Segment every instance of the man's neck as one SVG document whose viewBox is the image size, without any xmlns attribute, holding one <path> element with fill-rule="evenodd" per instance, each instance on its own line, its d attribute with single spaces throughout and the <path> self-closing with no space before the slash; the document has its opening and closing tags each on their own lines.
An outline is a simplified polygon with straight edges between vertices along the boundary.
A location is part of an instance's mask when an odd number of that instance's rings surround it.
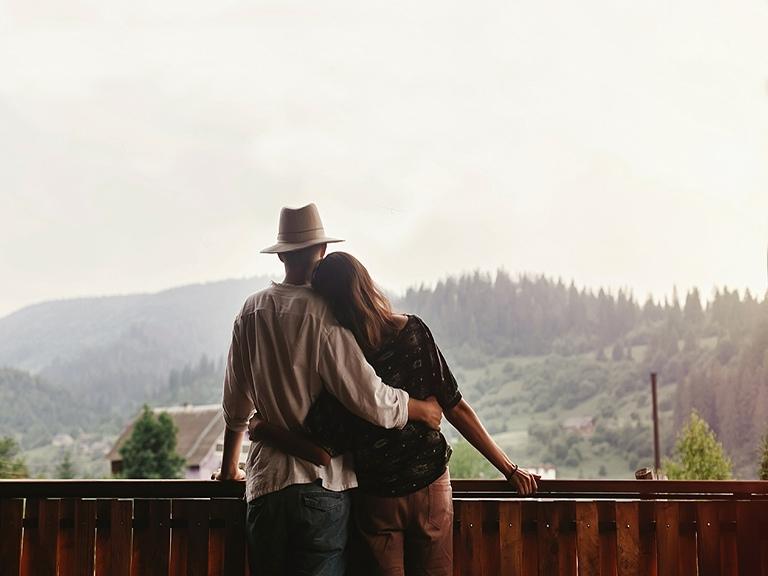
<svg viewBox="0 0 768 576">
<path fill-rule="evenodd" d="M 309 283 L 311 279 L 311 271 L 292 271 L 286 270 L 285 276 L 283 282 L 283 283 L 291 285 L 305 285 Z"/>
</svg>

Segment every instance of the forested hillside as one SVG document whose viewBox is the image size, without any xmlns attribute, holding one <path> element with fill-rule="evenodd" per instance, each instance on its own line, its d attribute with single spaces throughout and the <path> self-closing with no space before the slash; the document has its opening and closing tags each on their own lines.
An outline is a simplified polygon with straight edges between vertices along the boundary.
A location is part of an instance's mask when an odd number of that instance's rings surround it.
<svg viewBox="0 0 768 576">
<path fill-rule="evenodd" d="M 76 398 L 83 410 L 87 410 L 110 431 L 116 432 L 141 404 L 166 393 L 170 371 L 198 361 L 203 354 L 216 359 L 226 353 L 234 317 L 248 295 L 266 286 L 270 279 L 261 277 L 186 286 L 152 294 L 79 299 L 49 302 L 25 308 L 0 320 L 0 365 L 26 370 L 38 375 L 50 386 L 65 390 Z"/>
<path fill-rule="evenodd" d="M 704 302 L 697 291 L 661 302 L 637 302 L 631 294 L 589 290 L 542 277 L 513 277 L 501 271 L 495 276 L 476 274 L 443 280 L 433 287 L 412 289 L 394 303 L 397 309 L 419 314 L 432 328 L 465 393 L 499 441 L 522 463 L 555 465 L 561 477 L 591 476 L 628 477 L 636 467 L 652 464 L 648 375 L 656 370 L 660 377 L 663 448 L 670 451 L 676 430 L 692 409 L 698 410 L 724 442 L 740 477 L 754 477 L 757 441 L 768 425 L 768 300 L 723 289 Z M 2 371 L 2 433 L 14 432 L 26 449 L 42 443 L 59 431 L 75 434 L 79 429 L 107 436 L 116 433 L 144 401 L 154 405 L 218 402 L 224 361 L 232 318 L 248 294 L 267 284 L 263 278 L 184 287 L 158 294 L 46 303 L 0 319 L 0 364 L 35 372 L 35 377 L 8 370 Z"/>
<path fill-rule="evenodd" d="M 759 437 L 768 429 L 768 300 L 722 288 L 705 304 L 697 290 L 661 303 L 650 300 L 640 304 L 629 294 L 586 290 L 542 277 L 513 278 L 501 271 L 495 278 L 480 274 L 442 281 L 433 289 L 410 289 L 398 305 L 421 314 L 431 325 L 438 338 L 458 367 L 476 367 L 493 359 L 512 357 L 546 357 L 544 364 L 560 367 L 543 372 L 540 380 L 528 385 L 528 409 L 535 413 L 547 409 L 551 421 L 558 422 L 557 414 L 584 402 L 583 415 L 597 416 L 598 432 L 612 429 L 605 419 L 611 410 L 594 410 L 587 405 L 590 398 L 614 390 L 616 408 L 630 391 L 647 394 L 647 375 L 655 370 L 666 387 L 664 408 L 673 410 L 674 422 L 666 422 L 666 448 L 671 448 L 672 434 L 695 408 L 710 424 L 734 459 L 736 471 L 743 476 L 753 476 Z M 633 410 L 638 427 L 647 421 L 648 408 Z M 591 373 L 573 374 L 562 380 L 574 368 L 568 364 L 590 367 Z M 485 384 L 485 392 L 496 394 L 494 389 L 505 385 L 503 375 L 492 385 Z M 634 456 L 646 457 L 648 449 L 625 447 Z M 530 370 L 538 375 L 542 361 L 529 362 Z M 618 425 L 610 434 L 632 436 Z M 526 373 L 524 365 L 509 369 Z"/>
</svg>

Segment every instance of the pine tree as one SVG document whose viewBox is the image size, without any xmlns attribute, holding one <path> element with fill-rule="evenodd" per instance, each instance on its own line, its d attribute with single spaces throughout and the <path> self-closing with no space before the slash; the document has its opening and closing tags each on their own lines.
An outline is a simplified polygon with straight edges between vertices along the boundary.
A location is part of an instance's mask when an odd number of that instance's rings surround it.
<svg viewBox="0 0 768 576">
<path fill-rule="evenodd" d="M 768 431 L 762 439 L 761 452 L 761 459 L 760 466 L 758 471 L 758 475 L 761 480 L 768 480 Z"/>
<path fill-rule="evenodd" d="M 64 454 L 62 459 L 56 467 L 56 478 L 61 479 L 71 479 L 76 478 L 76 472 L 74 464 L 71 457 L 71 453 L 68 449 Z"/>
<path fill-rule="evenodd" d="M 726 455 L 722 445 L 717 439 L 707 423 L 699 416 L 697 412 L 693 411 L 685 425 L 679 434 L 675 448 L 675 459 L 665 462 L 664 469 L 670 479 L 689 480 L 726 480 L 731 478 L 732 472 L 731 460 Z"/>
<path fill-rule="evenodd" d="M 23 478 L 28 477 L 28 472 L 25 464 L 23 460 L 19 455 L 19 446 L 13 438 L 9 437 L 0 437 L 0 478 Z"/>
<path fill-rule="evenodd" d="M 123 468 L 121 476 L 125 478 L 177 478 L 182 476 L 184 464 L 184 459 L 176 453 L 176 428 L 168 413 L 161 413 L 156 416 L 146 404 L 141 414 L 135 423 L 134 428 L 130 437 L 119 451 L 123 459 Z"/>
</svg>

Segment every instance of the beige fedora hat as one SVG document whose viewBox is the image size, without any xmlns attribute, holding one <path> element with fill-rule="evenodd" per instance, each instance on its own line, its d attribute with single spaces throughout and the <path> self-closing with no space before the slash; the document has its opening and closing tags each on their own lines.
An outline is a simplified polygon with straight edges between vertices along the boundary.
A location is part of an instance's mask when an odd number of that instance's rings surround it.
<svg viewBox="0 0 768 576">
<path fill-rule="evenodd" d="M 262 250 L 261 253 L 267 253 L 271 254 L 289 252 L 298 250 L 319 244 L 340 242 L 344 240 L 327 237 L 317 207 L 313 202 L 303 207 L 295 209 L 285 207 L 281 209 L 277 243 Z"/>
</svg>

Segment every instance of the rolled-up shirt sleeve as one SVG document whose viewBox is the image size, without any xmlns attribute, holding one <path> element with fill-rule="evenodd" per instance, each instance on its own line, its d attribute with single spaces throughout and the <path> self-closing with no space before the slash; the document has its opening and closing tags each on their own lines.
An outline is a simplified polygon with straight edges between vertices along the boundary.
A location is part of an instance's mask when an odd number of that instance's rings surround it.
<svg viewBox="0 0 768 576">
<path fill-rule="evenodd" d="M 318 371 L 328 391 L 332 394 L 352 413 L 376 425 L 386 428 L 403 428 L 408 420 L 408 394 L 403 390 L 385 385 L 367 361 L 351 333 L 342 327 L 333 327 L 327 331 L 320 344 L 318 363 Z"/>
<path fill-rule="evenodd" d="M 254 403 L 249 393 L 239 337 L 239 323 L 236 319 L 233 330 L 232 339 L 229 351 L 223 387 L 223 399 L 222 404 L 226 428 L 236 432 L 243 432 L 247 430 L 249 419 L 254 410 Z"/>
</svg>

